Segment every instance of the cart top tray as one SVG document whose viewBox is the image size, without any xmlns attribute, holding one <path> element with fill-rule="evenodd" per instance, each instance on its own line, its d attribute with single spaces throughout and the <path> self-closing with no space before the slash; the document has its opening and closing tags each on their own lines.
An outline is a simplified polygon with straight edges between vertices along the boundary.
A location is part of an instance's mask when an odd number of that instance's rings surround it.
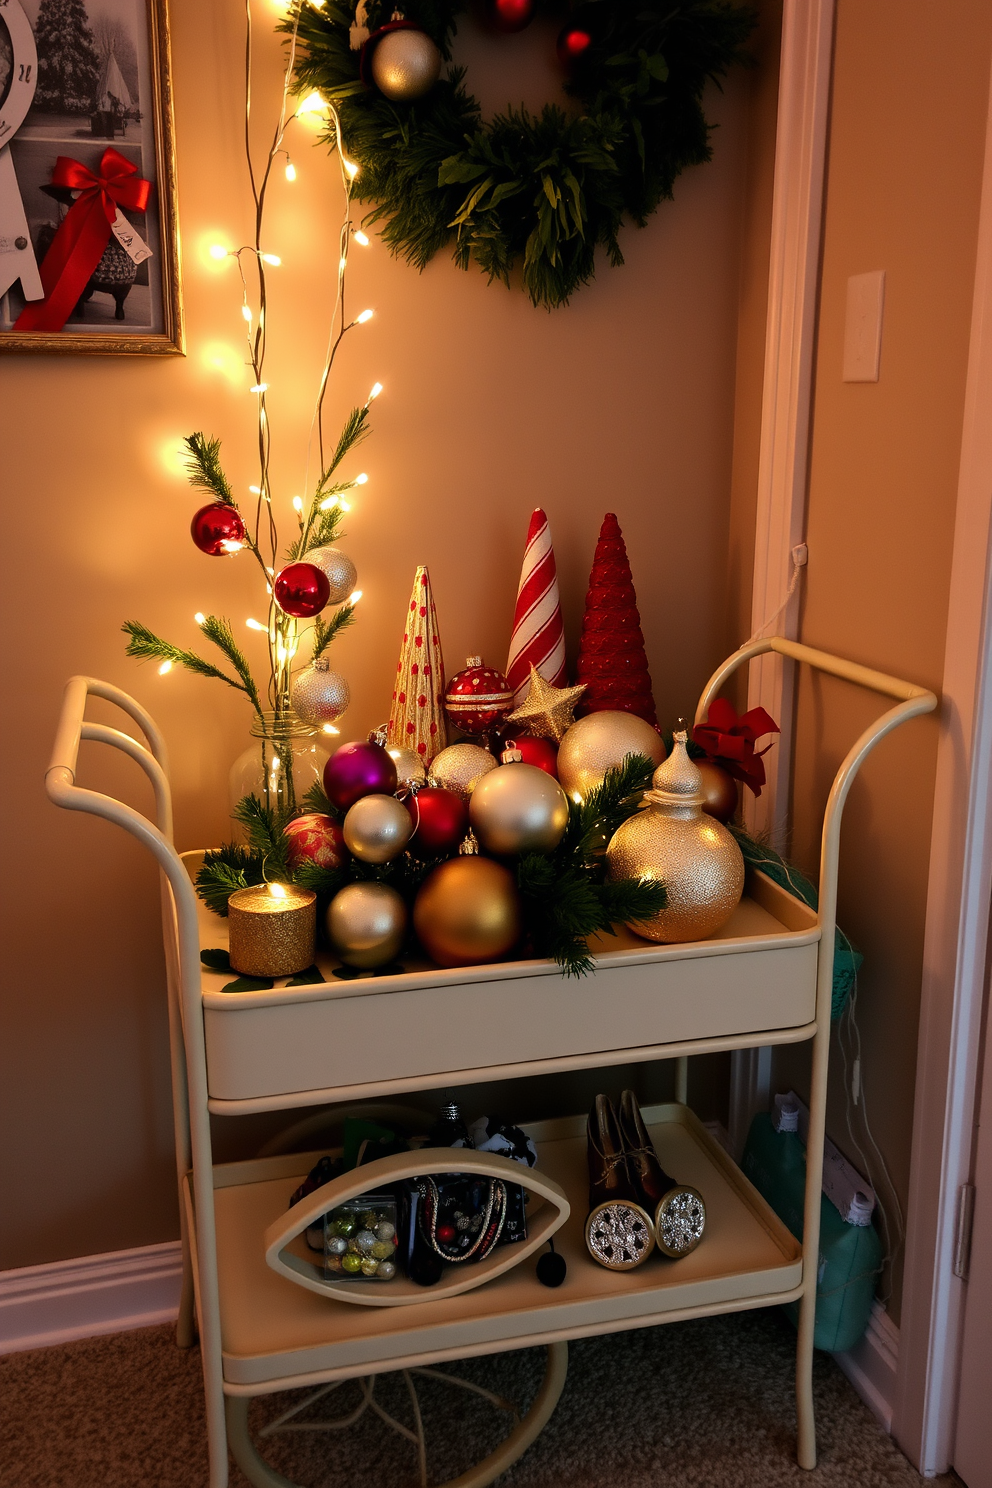
<svg viewBox="0 0 992 1488">
<path fill-rule="evenodd" d="M 250 1393 L 316 1377 L 331 1378 L 551 1341 L 786 1299 L 801 1284 L 801 1247 L 687 1107 L 671 1104 L 644 1110 L 663 1167 L 700 1190 L 707 1205 L 707 1232 L 697 1251 L 674 1263 L 656 1255 L 634 1272 L 607 1272 L 590 1259 L 582 1237 L 588 1197 L 583 1117 L 537 1123 L 527 1128 L 538 1142 L 539 1170 L 566 1190 L 573 1212 L 554 1242 L 567 1261 L 567 1278 L 560 1290 L 550 1291 L 535 1279 L 535 1256 L 480 1288 L 443 1300 L 433 1300 L 426 1288 L 423 1304 L 396 1308 L 354 1307 L 313 1293 L 266 1266 L 262 1235 L 282 1215 L 313 1154 L 217 1167 L 215 1174 L 221 1311 L 226 1389 Z"/>
<path fill-rule="evenodd" d="M 660 1057 L 709 1040 L 772 1043 L 812 1036 L 819 927 L 816 914 L 760 874 L 752 874 L 745 897 L 721 932 L 711 940 L 662 946 L 621 931 L 594 944 L 595 972 L 569 979 L 552 960 L 533 960 L 445 970 L 410 960 L 397 974 L 341 979 L 332 957 L 317 958 L 327 982 L 231 994 L 222 990 L 233 974 L 203 971 L 202 982 L 210 1109 L 231 1114 L 331 1100 L 360 1098 L 502 1077 Z M 226 944 L 226 921 L 200 908 L 201 945 L 215 949 Z"/>
</svg>

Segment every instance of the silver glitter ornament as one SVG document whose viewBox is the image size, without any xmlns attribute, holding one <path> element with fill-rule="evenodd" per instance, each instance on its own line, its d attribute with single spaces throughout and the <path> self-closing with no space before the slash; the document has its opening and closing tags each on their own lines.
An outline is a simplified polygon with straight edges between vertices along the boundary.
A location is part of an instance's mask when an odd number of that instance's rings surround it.
<svg viewBox="0 0 992 1488">
<path fill-rule="evenodd" d="M 663 1253 L 671 1258 L 678 1258 L 694 1250 L 702 1238 L 705 1230 L 706 1216 L 705 1204 L 700 1194 L 692 1187 L 680 1185 L 670 1190 L 659 1203 L 655 1218 L 655 1230 L 658 1247 Z"/>
<path fill-rule="evenodd" d="M 319 568 L 327 577 L 330 587 L 329 604 L 341 604 L 354 592 L 357 582 L 357 569 L 348 555 L 333 546 L 330 545 L 309 550 L 305 555 L 305 561 Z"/>
<path fill-rule="evenodd" d="M 594 1260 L 608 1269 L 622 1271 L 632 1270 L 642 1264 L 651 1254 L 655 1245 L 654 1229 L 647 1213 L 639 1206 L 628 1201 L 614 1200 L 596 1206 L 587 1219 L 585 1235 L 587 1247 Z"/>
<path fill-rule="evenodd" d="M 329 665 L 325 658 L 319 657 L 298 676 L 291 689 L 291 704 L 296 715 L 305 723 L 315 726 L 333 723 L 345 712 L 350 702 L 350 688 L 344 677 L 330 670 Z"/>
</svg>

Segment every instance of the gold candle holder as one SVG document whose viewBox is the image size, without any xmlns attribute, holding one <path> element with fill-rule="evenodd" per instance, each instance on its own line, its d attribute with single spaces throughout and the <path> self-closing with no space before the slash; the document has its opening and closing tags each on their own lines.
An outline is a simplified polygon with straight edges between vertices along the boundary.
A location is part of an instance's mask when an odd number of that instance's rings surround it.
<svg viewBox="0 0 992 1488">
<path fill-rule="evenodd" d="M 277 977 L 295 974 L 311 966 L 314 959 L 316 923 L 316 895 L 311 891 L 289 884 L 270 883 L 250 886 L 233 892 L 228 902 L 230 964 L 242 976 Z"/>
</svg>

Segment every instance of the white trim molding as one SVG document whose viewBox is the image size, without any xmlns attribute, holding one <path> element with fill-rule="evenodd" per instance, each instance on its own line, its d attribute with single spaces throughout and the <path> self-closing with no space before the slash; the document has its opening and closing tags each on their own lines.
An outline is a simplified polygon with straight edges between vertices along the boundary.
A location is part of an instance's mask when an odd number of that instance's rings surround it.
<svg viewBox="0 0 992 1488">
<path fill-rule="evenodd" d="M 881 1303 L 876 1300 L 873 1305 L 865 1335 L 850 1351 L 832 1355 L 837 1364 L 886 1431 L 891 1433 L 896 1395 L 900 1336 L 898 1327 L 891 1320 Z"/>
<path fill-rule="evenodd" d="M 0 1272 L 0 1353 L 8 1353 L 174 1321 L 178 1314 L 182 1272 L 181 1246 L 179 1241 Z"/>
<path fill-rule="evenodd" d="M 799 593 L 785 604 L 793 575 L 793 551 L 804 539 L 810 410 L 833 41 L 834 0 L 784 0 L 771 233 L 770 260 L 752 592 L 752 634 L 777 615 L 773 632 L 794 639 L 798 636 Z M 768 763 L 768 785 L 759 798 L 746 802 L 745 817 L 750 831 L 767 832 L 780 848 L 787 809 L 791 756 L 793 665 L 765 655 L 750 666 L 748 707 L 763 705 L 783 730 Z"/>
<path fill-rule="evenodd" d="M 893 1431 L 901 1447 L 925 1476 L 945 1471 L 950 1464 L 956 1412 L 957 1381 L 965 1284 L 954 1275 L 954 1235 L 958 1188 L 969 1179 L 992 885 L 992 667 L 989 556 L 992 543 L 992 207 L 992 85 L 990 93 L 944 663 L 943 688 L 930 859 L 903 1302 L 900 1376 Z"/>
</svg>

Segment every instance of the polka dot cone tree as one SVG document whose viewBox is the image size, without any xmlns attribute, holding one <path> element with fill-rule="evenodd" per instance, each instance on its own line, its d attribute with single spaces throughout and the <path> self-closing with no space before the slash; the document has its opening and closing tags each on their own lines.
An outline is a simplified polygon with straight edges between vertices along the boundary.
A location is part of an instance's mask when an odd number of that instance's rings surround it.
<svg viewBox="0 0 992 1488">
<path fill-rule="evenodd" d="M 387 746 L 414 750 L 426 764 L 447 744 L 444 708 L 445 680 L 443 658 L 433 597 L 427 568 L 421 565 L 416 571 L 397 668 L 387 731 Z"/>
</svg>

